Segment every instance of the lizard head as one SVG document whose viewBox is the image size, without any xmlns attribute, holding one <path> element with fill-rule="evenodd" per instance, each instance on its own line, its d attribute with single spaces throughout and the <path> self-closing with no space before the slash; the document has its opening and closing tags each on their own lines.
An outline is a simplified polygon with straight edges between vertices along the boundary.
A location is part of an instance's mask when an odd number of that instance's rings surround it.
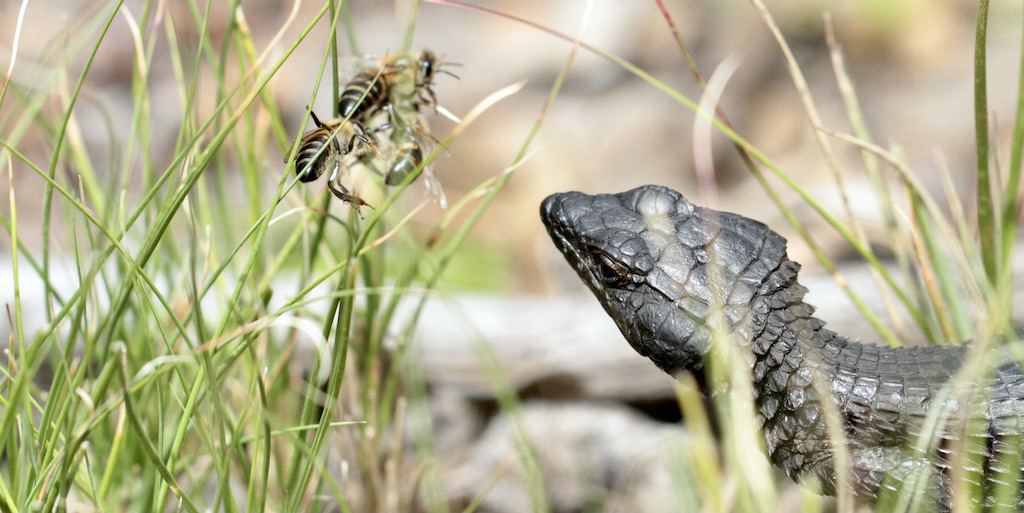
<svg viewBox="0 0 1024 513">
<path fill-rule="evenodd" d="M 703 355 L 711 349 L 713 327 L 747 344 L 758 331 L 763 330 L 773 292 L 795 281 L 797 265 L 786 258 L 786 240 L 761 223 L 744 217 L 694 206 L 677 192 L 660 186 L 645 186 L 621 193 L 590 195 L 574 191 L 549 196 L 541 205 L 541 216 L 554 243 L 592 291 L 635 350 L 671 374 L 685 370 L 701 371 Z M 784 266 L 790 272 L 774 272 Z"/>
</svg>

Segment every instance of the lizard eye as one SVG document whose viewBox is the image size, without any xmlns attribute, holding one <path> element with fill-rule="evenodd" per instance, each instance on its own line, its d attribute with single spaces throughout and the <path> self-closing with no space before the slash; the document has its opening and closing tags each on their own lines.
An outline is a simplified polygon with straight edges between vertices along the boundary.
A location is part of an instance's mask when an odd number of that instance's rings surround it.
<svg viewBox="0 0 1024 513">
<path fill-rule="evenodd" d="M 628 267 L 603 253 L 598 253 L 597 263 L 602 280 L 611 283 L 632 283 L 631 273 Z"/>
</svg>

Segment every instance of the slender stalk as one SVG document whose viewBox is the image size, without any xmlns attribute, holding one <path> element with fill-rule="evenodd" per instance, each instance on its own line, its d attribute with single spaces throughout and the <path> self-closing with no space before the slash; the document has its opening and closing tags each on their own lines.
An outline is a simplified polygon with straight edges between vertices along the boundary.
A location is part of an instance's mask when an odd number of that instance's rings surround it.
<svg viewBox="0 0 1024 513">
<path fill-rule="evenodd" d="M 991 285 L 998 283 L 998 269 L 997 265 L 999 253 L 996 246 L 997 223 L 989 163 L 989 142 L 986 51 L 988 11 L 989 0 L 979 0 L 975 42 L 974 67 L 974 104 L 977 165 L 977 194 L 978 224 L 981 250 L 986 278 Z"/>
<path fill-rule="evenodd" d="M 1006 298 L 1012 298 L 1012 282 L 1013 255 L 1018 228 L 1021 205 L 1021 175 L 1024 170 L 1024 38 L 1021 38 L 1022 44 L 1020 51 L 1016 112 L 1009 159 L 1007 186 L 1002 201 L 1003 208 L 1002 219 L 1001 257 L 1000 268 L 1003 278 L 999 283 L 1000 296 Z M 1020 32 L 1024 35 L 1024 23 Z"/>
</svg>

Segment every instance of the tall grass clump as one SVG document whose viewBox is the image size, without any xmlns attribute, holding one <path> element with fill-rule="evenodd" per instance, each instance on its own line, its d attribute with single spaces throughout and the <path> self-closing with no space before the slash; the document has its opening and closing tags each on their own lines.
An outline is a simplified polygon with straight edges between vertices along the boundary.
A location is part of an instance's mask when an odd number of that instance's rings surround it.
<svg viewBox="0 0 1024 513">
<path fill-rule="evenodd" d="M 275 89 L 282 66 L 300 52 L 319 51 L 320 71 L 297 79 L 308 86 L 307 106 L 320 96 L 336 98 L 347 77 L 338 62 L 360 50 L 346 3 L 330 0 L 307 15 L 298 2 L 286 6 L 271 38 L 251 33 L 245 2 L 107 2 L 82 7 L 42 54 L 31 59 L 18 55 L 20 17 L 0 98 L 0 151 L 10 208 L 0 217 L 11 242 L 13 295 L 7 311 L 13 329 L 2 378 L 0 509 L 134 511 L 401 511 L 415 508 L 445 509 L 426 433 L 415 442 L 423 450 L 408 450 L 407 405 L 422 400 L 422 384 L 404 361 L 419 309 L 480 215 L 509 178 L 502 170 L 451 205 L 429 229 L 411 229 L 409 220 L 434 203 L 419 196 L 411 184 L 486 107 L 517 90 L 513 85 L 481 100 L 449 134 L 433 134 L 439 141 L 400 187 L 385 188 L 371 171 L 364 189 L 375 198 L 374 209 L 359 214 L 330 195 L 299 188 L 291 160 L 310 113 L 281 111 Z M 101 99 L 102 81 L 92 64 L 114 50 L 127 57 L 130 69 L 127 109 L 115 115 Z M 172 77 L 172 95 L 157 96 L 157 77 Z M 413 8 L 402 49 L 412 49 L 416 15 Z M 130 49 L 111 39 L 113 32 L 129 34 Z M 400 301 L 411 301 L 413 315 L 397 316 Z M 322 42 L 309 37 L 316 27 L 333 36 Z"/>
</svg>

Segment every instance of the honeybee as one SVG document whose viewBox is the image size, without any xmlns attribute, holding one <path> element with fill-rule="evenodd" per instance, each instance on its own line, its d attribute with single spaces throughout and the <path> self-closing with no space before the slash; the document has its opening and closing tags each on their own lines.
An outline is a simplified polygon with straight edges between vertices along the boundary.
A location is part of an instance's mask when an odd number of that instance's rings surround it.
<svg viewBox="0 0 1024 513">
<path fill-rule="evenodd" d="M 411 126 L 405 126 L 392 129 L 390 138 L 392 159 L 385 174 L 384 180 L 386 185 L 393 186 L 401 184 L 423 161 L 425 152 L 429 151 L 437 142 L 424 127 L 425 121 L 417 116 L 418 122 Z M 429 193 L 443 209 L 447 206 L 446 198 L 439 181 L 428 163 L 422 170 L 420 175 Z"/>
<path fill-rule="evenodd" d="M 348 157 L 358 159 L 372 152 L 383 158 L 372 142 L 369 136 L 360 123 L 351 121 L 345 122 L 341 119 L 332 119 L 322 123 L 311 110 L 311 116 L 317 128 L 305 133 L 301 139 L 298 151 L 295 156 L 295 170 L 301 182 L 308 182 L 318 179 L 327 169 L 331 171 L 327 187 L 340 201 L 351 203 L 358 213 L 360 207 L 364 205 L 372 207 L 362 199 L 352 194 L 341 182 L 350 166 L 346 161 Z"/>
<path fill-rule="evenodd" d="M 339 97 L 338 108 L 340 117 L 365 123 L 380 110 L 389 107 L 393 110 L 396 104 L 418 109 L 420 102 L 431 106 L 436 110 L 438 106 L 436 96 L 432 88 L 435 74 L 441 72 L 457 78 L 455 74 L 441 68 L 442 64 L 457 65 L 453 63 L 442 63 L 432 51 L 425 50 L 418 55 L 407 51 L 390 53 L 381 59 L 379 68 L 375 69 L 371 68 L 365 69 L 348 82 Z"/>
<path fill-rule="evenodd" d="M 458 118 L 439 106 L 433 88 L 434 79 L 439 72 L 459 78 L 441 67 L 444 63 L 431 51 L 425 50 L 418 54 L 407 51 L 389 53 L 380 60 L 377 68 L 366 68 L 347 83 L 338 99 L 339 123 L 344 120 L 356 127 L 367 126 L 370 132 L 360 132 L 364 137 L 347 136 L 344 140 L 351 144 L 360 141 L 371 148 L 378 159 L 366 151 L 356 154 L 366 166 L 378 172 L 383 172 L 385 185 L 399 185 L 422 163 L 427 146 L 435 139 L 430 135 L 426 121 L 420 113 L 420 105 L 427 105 L 457 122 Z M 428 190 L 439 204 L 443 206 L 447 203 L 439 183 L 428 166 L 421 173 Z M 390 133 L 385 139 L 387 159 L 367 140 L 366 134 Z M 373 120 L 382 111 L 387 113 L 387 119 Z M 359 200 L 342 188 L 345 196 L 351 201 Z M 333 185 L 338 182 L 332 178 L 332 192 L 342 198 Z M 346 167 L 335 165 L 335 174 Z M 351 153 L 351 149 L 339 153 L 346 154 Z"/>
</svg>

